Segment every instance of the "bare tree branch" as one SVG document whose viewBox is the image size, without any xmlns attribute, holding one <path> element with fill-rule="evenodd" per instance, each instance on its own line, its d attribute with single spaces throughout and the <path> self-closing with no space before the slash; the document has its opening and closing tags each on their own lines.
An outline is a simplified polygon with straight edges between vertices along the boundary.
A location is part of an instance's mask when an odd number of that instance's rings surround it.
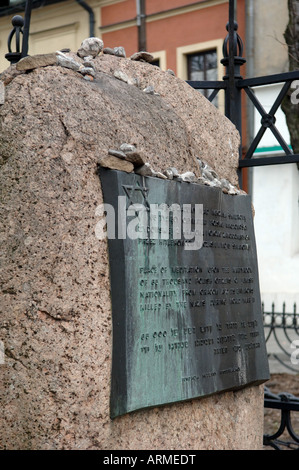
<svg viewBox="0 0 299 470">
<path fill-rule="evenodd" d="M 289 63 L 289 71 L 299 70 L 299 0 L 288 0 L 289 20 L 284 36 L 288 47 Z M 291 143 L 294 153 L 299 153 L 299 105 L 292 103 L 291 96 L 294 90 L 290 89 L 289 93 L 282 102 L 282 109 L 286 116 L 287 125 L 290 133 Z"/>
</svg>

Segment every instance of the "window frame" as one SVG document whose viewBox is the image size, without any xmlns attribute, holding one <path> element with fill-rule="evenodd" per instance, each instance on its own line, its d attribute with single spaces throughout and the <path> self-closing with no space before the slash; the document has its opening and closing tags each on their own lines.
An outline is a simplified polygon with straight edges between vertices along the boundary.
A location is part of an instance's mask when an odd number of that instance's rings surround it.
<svg viewBox="0 0 299 470">
<path fill-rule="evenodd" d="M 220 62 L 223 56 L 222 50 L 223 46 L 223 38 L 220 39 L 212 40 L 180 47 L 178 47 L 176 52 L 177 66 L 177 76 L 185 81 L 188 80 L 188 56 L 194 54 L 207 52 L 212 50 L 216 50 L 217 56 L 217 70 L 218 68 L 217 79 L 218 81 L 222 81 L 225 74 L 225 70 L 223 65 Z M 224 91 L 220 90 L 218 94 L 218 109 L 223 115 L 225 111 L 225 100 Z"/>
<path fill-rule="evenodd" d="M 159 60 L 159 67 L 162 69 L 160 70 L 166 71 L 167 69 L 166 51 L 164 50 L 159 50 L 161 51 L 150 52 L 152 56 L 153 56 L 155 60 Z"/>
</svg>

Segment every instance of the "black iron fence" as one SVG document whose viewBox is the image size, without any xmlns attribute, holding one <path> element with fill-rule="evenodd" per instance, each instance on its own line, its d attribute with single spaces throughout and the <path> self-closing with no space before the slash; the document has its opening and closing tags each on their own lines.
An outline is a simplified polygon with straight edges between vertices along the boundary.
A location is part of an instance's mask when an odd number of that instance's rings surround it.
<svg viewBox="0 0 299 470">
<path fill-rule="evenodd" d="M 271 434 L 265 434 L 263 437 L 263 442 L 265 446 L 270 446 L 276 450 L 290 449 L 291 450 L 299 450 L 299 436 L 294 429 L 292 422 L 293 412 L 299 412 L 299 398 L 289 393 L 274 394 L 265 386 L 264 401 L 264 407 L 267 408 L 280 410 L 280 422 L 277 423 L 277 431 Z"/>
<path fill-rule="evenodd" d="M 297 312 L 297 304 L 294 303 L 292 312 L 286 312 L 286 305 L 284 302 L 281 311 L 277 311 L 273 302 L 271 311 L 265 311 L 263 303 L 262 306 L 265 336 L 268 352 L 268 357 L 276 360 L 288 370 L 299 373 L 299 312 Z"/>
<path fill-rule="evenodd" d="M 281 309 L 277 310 L 273 302 L 270 311 L 265 311 L 264 304 L 262 304 L 263 319 L 268 356 L 279 363 L 286 371 L 293 374 L 297 372 L 299 375 L 299 313 L 295 302 L 291 312 L 287 312 L 286 307 L 286 303 L 284 302 Z M 292 421 L 295 412 L 299 412 L 299 398 L 289 393 L 285 392 L 277 394 L 272 393 L 268 387 L 265 387 L 264 400 L 264 405 L 265 409 L 280 410 L 280 421 L 277 421 L 277 430 L 271 434 L 264 434 L 264 446 L 270 446 L 277 450 L 281 450 L 285 449 L 292 450 L 299 450 L 299 438 L 298 431 L 294 429 Z"/>
</svg>

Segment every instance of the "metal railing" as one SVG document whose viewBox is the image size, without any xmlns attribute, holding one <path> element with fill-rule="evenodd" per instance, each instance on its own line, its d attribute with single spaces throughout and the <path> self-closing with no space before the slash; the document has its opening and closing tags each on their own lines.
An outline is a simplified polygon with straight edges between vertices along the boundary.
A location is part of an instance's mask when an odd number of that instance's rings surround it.
<svg viewBox="0 0 299 470">
<path fill-rule="evenodd" d="M 220 90 L 225 90 L 225 114 L 236 127 L 239 132 L 241 141 L 239 149 L 239 179 L 240 187 L 242 187 L 242 168 L 269 165 L 292 163 L 299 165 L 299 154 L 293 152 L 292 148 L 289 146 L 275 125 L 276 121 L 275 115 L 291 86 L 294 81 L 299 79 L 299 70 L 295 71 L 266 76 L 243 79 L 240 73 L 241 66 L 245 64 L 246 60 L 243 56 L 243 43 L 241 38 L 238 33 L 238 25 L 234 18 L 235 4 L 235 0 L 229 0 L 229 21 L 226 26 L 228 33 L 224 41 L 223 48 L 223 58 L 220 62 L 225 66 L 226 73 L 222 81 L 187 81 L 194 89 L 208 89 L 213 90 L 208 100 L 212 102 Z M 248 98 L 261 116 L 261 127 L 253 139 L 249 144 L 245 153 L 243 155 L 242 136 L 242 90 L 245 92 Z M 257 98 L 252 88 L 277 83 L 283 83 L 282 88 L 277 98 L 274 102 L 269 112 L 266 111 Z M 281 147 L 281 155 L 260 157 L 256 157 L 254 153 L 267 129 L 270 130 Z"/>
<path fill-rule="evenodd" d="M 266 312 L 262 303 L 263 320 L 268 357 L 274 359 L 288 371 L 299 373 L 299 314 L 297 311 L 297 304 L 293 303 L 293 311 L 289 313 L 286 310 L 286 303 L 284 302 L 282 306 L 282 311 L 275 311 L 275 303 L 272 303 L 271 310 Z M 272 393 L 268 387 L 264 387 L 264 408 L 280 410 L 280 422 L 277 423 L 277 431 L 271 434 L 264 434 L 263 442 L 265 446 L 270 446 L 276 450 L 281 450 L 285 449 L 294 450 L 299 450 L 299 436 L 295 431 L 292 424 L 292 418 L 295 412 L 299 412 L 299 398 L 290 393 L 285 392 L 277 394 Z"/>
<path fill-rule="evenodd" d="M 265 334 L 266 345 L 270 345 L 271 340 L 275 347 L 275 352 L 270 352 L 270 348 L 268 348 L 268 358 L 272 357 L 287 369 L 293 372 L 299 373 L 299 366 L 295 367 L 299 362 L 299 357 L 296 360 L 296 348 L 299 356 L 299 316 L 296 303 L 293 306 L 293 312 L 289 313 L 286 312 L 286 304 L 283 302 L 282 311 L 280 312 L 275 311 L 275 305 L 273 302 L 270 313 L 264 310 L 264 304 L 262 304 L 263 321 Z"/>
<path fill-rule="evenodd" d="M 277 409 L 281 411 L 281 418 L 276 432 L 272 434 L 264 434 L 263 439 L 263 444 L 266 446 L 270 446 L 277 450 L 282 450 L 284 447 L 292 450 L 299 450 L 299 436 L 295 431 L 292 424 L 292 412 L 299 412 L 299 398 L 289 393 L 281 393 L 277 395 L 272 393 L 267 387 L 265 387 L 264 398 L 264 408 Z M 288 440 L 278 439 L 287 431 L 292 440 Z"/>
</svg>

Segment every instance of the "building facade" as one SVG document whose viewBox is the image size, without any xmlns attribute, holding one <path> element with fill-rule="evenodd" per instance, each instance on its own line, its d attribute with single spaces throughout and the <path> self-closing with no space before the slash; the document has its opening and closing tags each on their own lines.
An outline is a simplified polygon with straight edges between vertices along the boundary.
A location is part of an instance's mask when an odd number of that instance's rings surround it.
<svg viewBox="0 0 299 470">
<path fill-rule="evenodd" d="M 29 44 L 29 54 L 54 52 L 58 49 L 66 49 L 77 50 L 82 40 L 90 35 L 90 13 L 81 5 L 85 2 L 92 11 L 94 23 L 93 27 L 94 35 L 102 38 L 106 47 L 124 46 L 128 57 L 140 49 L 140 34 L 145 35 L 144 48 L 153 54 L 157 63 L 163 70 L 172 69 L 180 79 L 221 80 L 225 72 L 221 64 L 223 40 L 227 33 L 225 26 L 228 19 L 228 0 L 202 0 L 198 1 L 182 0 L 91 0 L 84 2 L 73 0 L 63 1 L 53 0 L 33 1 L 34 8 L 32 14 Z M 0 71 L 9 65 L 4 56 L 7 51 L 7 39 L 11 26 L 11 18 L 20 11 L 23 3 L 19 0 L 11 0 L 9 8 L 0 8 Z M 240 35 L 245 37 L 245 0 L 237 0 L 237 15 Z M 220 93 L 215 104 L 223 113 L 224 109 L 224 95 Z M 139 11 L 143 3 L 144 10 Z"/>
</svg>

